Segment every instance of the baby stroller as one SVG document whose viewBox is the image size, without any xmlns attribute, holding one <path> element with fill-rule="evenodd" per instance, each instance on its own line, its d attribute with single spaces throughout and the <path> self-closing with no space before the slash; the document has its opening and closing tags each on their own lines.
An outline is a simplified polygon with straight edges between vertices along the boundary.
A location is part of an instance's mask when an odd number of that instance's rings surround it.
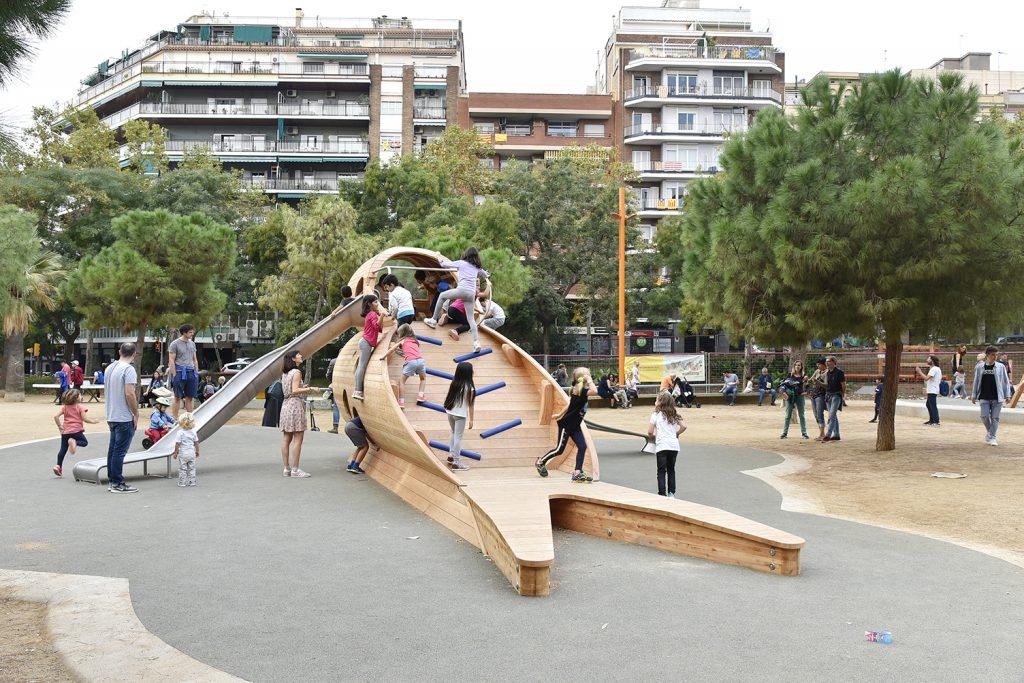
<svg viewBox="0 0 1024 683">
<path fill-rule="evenodd" d="M 676 407 L 684 407 L 688 408 L 695 407 L 700 409 L 701 405 L 694 392 L 692 386 L 688 382 L 677 377 L 675 381 L 675 386 L 672 393 L 675 398 Z"/>
</svg>

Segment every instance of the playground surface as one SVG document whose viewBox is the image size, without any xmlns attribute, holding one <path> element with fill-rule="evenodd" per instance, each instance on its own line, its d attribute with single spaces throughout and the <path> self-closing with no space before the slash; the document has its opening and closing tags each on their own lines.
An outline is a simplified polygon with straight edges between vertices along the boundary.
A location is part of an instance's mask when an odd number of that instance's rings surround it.
<svg viewBox="0 0 1024 683">
<path fill-rule="evenodd" d="M 136 496 L 111 496 L 100 486 L 39 476 L 40 464 L 49 464 L 53 441 L 0 450 L 5 473 L 0 520 L 1 568 L 128 578 L 134 610 L 150 632 L 199 661 L 249 680 L 521 678 L 596 679 L 760 678 L 775 677 L 930 680 L 976 678 L 1013 680 L 1023 668 L 1024 570 L 990 556 L 928 538 L 830 518 L 780 510 L 781 495 L 746 471 L 780 464 L 780 456 L 737 446 L 700 446 L 688 431 L 678 467 L 682 498 L 727 509 L 797 533 L 808 540 L 800 577 L 784 578 L 556 530 L 552 594 L 544 599 L 521 598 L 480 552 L 370 480 L 342 472 L 345 437 L 309 433 L 302 463 L 312 479 L 290 480 L 279 476 L 276 431 L 235 424 L 210 437 L 199 467 L 200 487 L 183 491 L 166 479 L 134 480 L 143 490 Z M 654 482 L 654 461 L 627 440 L 598 439 L 604 481 L 647 490 Z M 892 630 L 896 642 L 890 646 L 863 642 L 864 629 Z M 107 436 L 97 433 L 88 458 L 105 448 Z"/>
</svg>

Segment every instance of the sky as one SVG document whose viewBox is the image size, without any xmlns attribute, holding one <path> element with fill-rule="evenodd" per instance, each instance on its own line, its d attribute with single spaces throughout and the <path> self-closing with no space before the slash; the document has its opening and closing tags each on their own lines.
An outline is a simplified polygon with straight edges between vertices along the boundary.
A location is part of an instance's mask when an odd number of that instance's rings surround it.
<svg viewBox="0 0 1024 683">
<path fill-rule="evenodd" d="M 612 0 L 518 0 L 513 3 L 494 3 L 477 0 L 369 0 L 360 3 L 264 0 L 223 0 L 211 5 L 145 0 L 74 0 L 72 11 L 50 38 L 37 45 L 37 55 L 0 96 L 0 118 L 20 127 L 28 125 L 32 106 L 67 101 L 98 62 L 118 57 L 123 49 L 138 47 L 159 29 L 172 29 L 187 16 L 205 10 L 236 15 L 294 16 L 294 7 L 301 4 L 307 16 L 401 16 L 463 20 L 468 86 L 471 91 L 549 92 L 581 93 L 593 82 L 598 55 L 611 30 L 612 20 L 622 3 Z M 870 71 L 899 66 L 904 69 L 928 67 L 941 57 L 958 56 L 967 50 L 992 52 L 992 67 L 1024 71 L 1024 47 L 1018 37 L 1024 18 L 1024 4 L 1013 0 L 935 1 L 859 0 L 840 3 L 827 0 L 702 0 L 702 7 L 746 7 L 752 10 L 754 30 L 772 30 L 775 44 L 786 52 L 786 79 L 808 78 L 820 71 Z M 631 5 L 660 6 L 660 0 L 632 0 Z"/>
</svg>

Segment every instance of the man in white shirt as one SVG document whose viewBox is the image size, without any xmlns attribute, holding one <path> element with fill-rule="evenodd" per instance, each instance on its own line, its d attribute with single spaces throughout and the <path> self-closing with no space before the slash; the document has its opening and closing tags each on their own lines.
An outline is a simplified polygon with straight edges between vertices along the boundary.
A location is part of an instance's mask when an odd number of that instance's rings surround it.
<svg viewBox="0 0 1024 683">
<path fill-rule="evenodd" d="M 927 396 L 926 401 L 926 405 L 929 417 L 928 421 L 923 424 L 927 426 L 939 426 L 940 422 L 937 404 L 937 398 L 940 391 L 940 386 L 942 378 L 942 374 L 937 356 L 930 355 L 927 360 L 927 372 L 924 372 L 919 365 L 916 369 L 917 375 L 924 380 L 925 388 Z"/>
<path fill-rule="evenodd" d="M 126 484 L 122 473 L 124 459 L 135 433 L 139 416 L 139 402 L 136 396 L 136 388 L 138 381 L 136 370 L 132 364 L 136 355 L 136 347 L 134 343 L 127 342 L 120 345 L 119 359 L 108 367 L 105 374 L 106 404 L 106 419 L 110 433 L 107 457 L 107 469 L 110 493 L 133 493 L 139 491 L 135 487 Z"/>
</svg>

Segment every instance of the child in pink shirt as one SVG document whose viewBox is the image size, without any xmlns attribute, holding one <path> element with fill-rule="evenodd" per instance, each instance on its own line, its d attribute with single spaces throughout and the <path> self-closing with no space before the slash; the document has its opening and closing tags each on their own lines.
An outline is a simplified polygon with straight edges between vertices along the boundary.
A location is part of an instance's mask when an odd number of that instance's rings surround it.
<svg viewBox="0 0 1024 683">
<path fill-rule="evenodd" d="M 399 406 L 404 408 L 406 404 L 405 397 L 405 385 L 409 378 L 419 375 L 419 390 L 417 400 L 421 401 L 425 400 L 426 379 L 425 364 L 420 347 L 412 328 L 410 324 L 402 324 L 397 331 L 397 340 L 384 356 L 385 360 L 400 347 L 404 360 L 402 371 L 403 378 L 400 387 Z"/>
<path fill-rule="evenodd" d="M 73 455 L 77 452 L 77 447 L 88 447 L 88 442 L 84 434 L 84 423 L 98 423 L 100 419 L 90 419 L 85 415 L 89 411 L 80 404 L 81 395 L 77 389 L 70 389 L 64 393 L 60 410 L 54 416 L 54 420 L 61 433 L 61 443 L 57 458 L 57 464 L 53 467 L 53 471 L 56 476 L 61 477 L 63 473 L 62 466 L 64 458 L 68 451 Z"/>
<path fill-rule="evenodd" d="M 382 329 L 381 318 L 384 312 L 376 296 L 368 295 L 363 297 L 362 312 L 364 323 L 363 335 L 359 343 L 359 357 L 355 375 L 355 389 L 352 395 L 353 399 L 364 400 L 364 383 L 367 366 L 370 358 L 377 344 L 379 335 Z"/>
</svg>

